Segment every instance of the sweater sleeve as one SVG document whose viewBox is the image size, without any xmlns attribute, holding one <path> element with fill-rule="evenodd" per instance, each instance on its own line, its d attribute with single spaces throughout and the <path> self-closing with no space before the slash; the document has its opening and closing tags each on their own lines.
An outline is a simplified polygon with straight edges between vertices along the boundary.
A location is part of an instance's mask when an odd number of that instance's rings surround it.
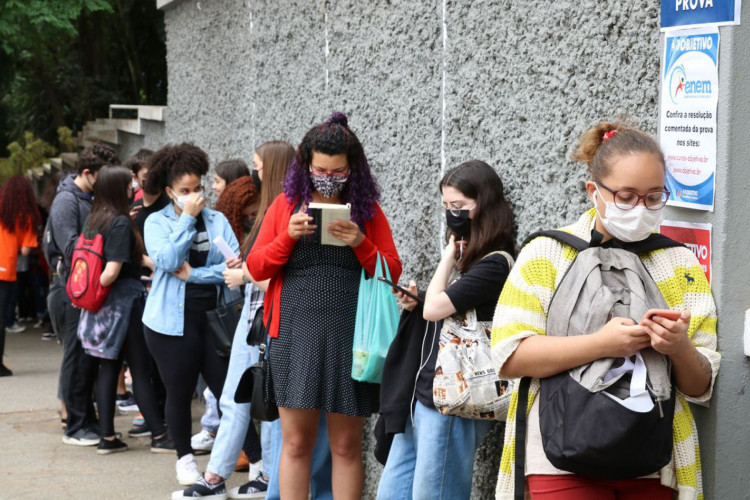
<svg viewBox="0 0 750 500">
<path fill-rule="evenodd" d="M 256 240 L 246 260 L 249 272 L 255 280 L 260 281 L 270 279 L 276 276 L 281 268 L 285 265 L 296 245 L 297 241 L 290 237 L 287 229 L 293 208 L 286 200 L 284 192 L 276 198 L 269 208 L 264 218 Z"/>
<path fill-rule="evenodd" d="M 397 282 L 401 275 L 402 269 L 402 265 L 395 246 L 389 224 L 380 206 L 376 203 L 374 217 L 365 224 L 366 235 L 362 243 L 354 249 L 356 256 L 365 270 L 370 276 L 374 276 L 376 265 L 378 252 L 385 258 L 391 277 L 391 281 Z"/>
</svg>

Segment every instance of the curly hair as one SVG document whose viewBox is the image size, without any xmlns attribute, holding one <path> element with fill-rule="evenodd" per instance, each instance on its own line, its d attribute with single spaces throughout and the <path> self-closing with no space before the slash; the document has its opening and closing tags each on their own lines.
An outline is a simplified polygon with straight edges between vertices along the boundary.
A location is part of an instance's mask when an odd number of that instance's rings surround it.
<svg viewBox="0 0 750 500">
<path fill-rule="evenodd" d="M 176 145 L 169 144 L 156 151 L 149 159 L 149 170 L 147 175 L 146 184 L 148 194 L 157 194 L 165 190 L 166 186 L 171 186 L 174 180 L 190 174 L 202 177 L 209 171 L 209 160 L 207 155 L 203 150 L 191 143 L 184 142 Z"/>
<path fill-rule="evenodd" d="M 84 148 L 78 156 L 77 169 L 78 175 L 87 169 L 93 174 L 97 172 L 103 165 L 119 165 L 120 161 L 118 154 L 109 146 L 101 142 Z"/>
<path fill-rule="evenodd" d="M 347 183 L 341 194 L 342 202 L 351 204 L 352 221 L 361 224 L 372 219 L 375 211 L 375 204 L 380 200 L 380 189 L 372 174 L 362 145 L 357 137 L 349 127 L 346 114 L 334 111 L 328 120 L 311 128 L 305 135 L 297 150 L 295 157 L 290 165 L 283 185 L 287 200 L 291 203 L 297 203 L 300 199 L 307 203 L 311 202 L 314 189 L 309 172 L 313 154 L 315 152 L 331 155 L 345 154 L 350 172 Z"/>
<path fill-rule="evenodd" d="M 587 164 L 588 170 L 593 179 L 599 181 L 608 175 L 614 159 L 636 153 L 644 153 L 654 155 L 665 169 L 665 162 L 662 150 L 654 138 L 622 121 L 610 122 L 602 121 L 582 134 L 579 145 L 576 152 L 572 154 L 572 159 Z"/>
<path fill-rule="evenodd" d="M 36 230 L 40 223 L 41 219 L 31 183 L 27 177 L 17 175 L 8 179 L 2 189 L 0 196 L 0 223 L 8 232 L 24 232 L 30 229 Z"/>
<path fill-rule="evenodd" d="M 245 240 L 246 236 L 242 223 L 246 218 L 243 212 L 249 204 L 256 200 L 258 193 L 253 179 L 249 175 L 238 179 L 228 185 L 220 197 L 215 207 L 216 210 L 224 214 L 228 220 L 236 236 L 237 240 L 241 242 Z"/>
</svg>

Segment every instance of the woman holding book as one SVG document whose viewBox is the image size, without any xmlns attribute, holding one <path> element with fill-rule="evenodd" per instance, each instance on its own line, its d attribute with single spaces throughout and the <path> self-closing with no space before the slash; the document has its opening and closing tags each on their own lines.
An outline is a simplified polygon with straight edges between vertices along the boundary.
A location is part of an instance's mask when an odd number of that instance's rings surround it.
<svg viewBox="0 0 750 500">
<path fill-rule="evenodd" d="M 269 396 L 279 407 L 283 439 L 280 472 L 281 499 L 307 499 L 310 476 L 311 458 L 321 410 L 326 412 L 332 460 L 333 493 L 337 499 L 360 499 L 362 494 L 363 474 L 361 441 L 365 418 L 378 410 L 379 385 L 355 382 L 351 377 L 353 335 L 361 270 L 374 275 L 378 255 L 384 259 L 395 281 L 401 275 L 401 265 L 386 218 L 378 204 L 380 192 L 371 172 L 361 144 L 348 125 L 346 115 L 334 112 L 329 119 L 309 130 L 301 142 L 284 182 L 284 191 L 269 208 L 247 262 L 250 273 L 256 280 L 271 280 L 265 299 L 265 318 L 271 336 Z M 336 220 L 325 227 L 316 227 L 306 208 L 312 202 L 333 205 L 350 204 L 351 220 Z M 336 237 L 344 246 L 320 244 L 322 232 Z"/>
<path fill-rule="evenodd" d="M 471 160 L 448 171 L 439 184 L 448 232 L 448 242 L 426 292 L 419 294 L 424 300 L 422 304 L 402 293 L 396 293 L 404 309 L 398 335 L 389 351 L 381 394 L 381 416 L 377 426 L 393 439 L 379 486 L 377 499 L 468 499 L 471 491 L 475 453 L 489 431 L 491 422 L 440 414 L 433 404 L 433 383 L 443 319 L 456 314 L 462 315 L 473 309 L 479 322 L 491 323 L 498 298 L 508 275 L 515 244 L 514 215 L 504 195 L 503 183 L 495 170 L 483 161 Z M 415 296 L 419 293 L 413 281 L 409 289 Z M 406 322 L 415 326 L 402 328 Z M 380 445 L 383 434 L 379 432 L 378 439 Z"/>
</svg>

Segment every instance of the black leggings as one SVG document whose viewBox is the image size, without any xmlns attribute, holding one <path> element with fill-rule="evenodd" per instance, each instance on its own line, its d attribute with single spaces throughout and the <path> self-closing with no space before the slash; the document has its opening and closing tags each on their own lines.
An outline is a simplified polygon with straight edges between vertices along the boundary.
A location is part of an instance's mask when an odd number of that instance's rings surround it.
<svg viewBox="0 0 750 500">
<path fill-rule="evenodd" d="M 139 298 L 135 302 L 132 309 L 127 334 L 118 360 L 104 359 L 99 359 L 99 365 L 97 389 L 97 397 L 101 429 L 101 437 L 109 437 L 114 435 L 114 420 L 117 382 L 123 359 L 127 361 L 132 376 L 134 397 L 145 420 L 154 437 L 160 437 L 165 434 L 167 430 L 164 420 L 164 412 L 158 403 L 157 394 L 153 381 L 154 375 L 151 357 L 145 341 L 141 319 L 143 311 L 143 299 Z"/>
<path fill-rule="evenodd" d="M 214 307 L 216 303 L 193 303 L 185 302 L 184 332 L 182 336 L 165 335 L 154 331 L 144 325 L 146 341 L 159 370 L 167 392 L 166 405 L 166 417 L 170 433 L 179 458 L 193 452 L 190 442 L 192 425 L 191 404 L 199 374 L 203 376 L 208 386 L 214 394 L 221 394 L 228 369 L 228 358 L 222 358 L 217 354 L 212 333 L 208 329 L 205 311 Z"/>
<path fill-rule="evenodd" d="M 8 305 L 10 301 L 14 282 L 8 281 L 0 280 L 0 366 L 3 366 L 3 360 L 5 345 L 5 339 L 6 335 L 5 330 Z"/>
</svg>

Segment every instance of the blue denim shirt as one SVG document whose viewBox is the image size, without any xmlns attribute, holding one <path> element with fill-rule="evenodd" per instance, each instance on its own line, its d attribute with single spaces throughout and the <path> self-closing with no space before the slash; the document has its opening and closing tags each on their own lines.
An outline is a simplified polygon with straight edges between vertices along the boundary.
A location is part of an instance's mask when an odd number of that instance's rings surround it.
<svg viewBox="0 0 750 500">
<path fill-rule="evenodd" d="M 152 330 L 167 335 L 182 336 L 184 331 L 185 282 L 172 274 L 188 257 L 191 244 L 196 232 L 196 219 L 184 212 L 178 217 L 171 202 L 163 209 L 150 215 L 146 220 L 144 229 L 146 250 L 155 264 L 155 272 L 151 288 L 147 298 L 142 322 Z M 222 236 L 235 253 L 239 255 L 239 244 L 227 219 L 219 212 L 204 208 L 202 213 L 205 223 L 210 245 L 206 266 L 192 269 L 187 282 L 201 284 L 214 284 L 225 288 L 223 296 L 227 303 L 239 296 L 235 293 L 228 293 L 222 273 L 226 266 L 224 257 L 212 242 L 217 235 Z"/>
</svg>

